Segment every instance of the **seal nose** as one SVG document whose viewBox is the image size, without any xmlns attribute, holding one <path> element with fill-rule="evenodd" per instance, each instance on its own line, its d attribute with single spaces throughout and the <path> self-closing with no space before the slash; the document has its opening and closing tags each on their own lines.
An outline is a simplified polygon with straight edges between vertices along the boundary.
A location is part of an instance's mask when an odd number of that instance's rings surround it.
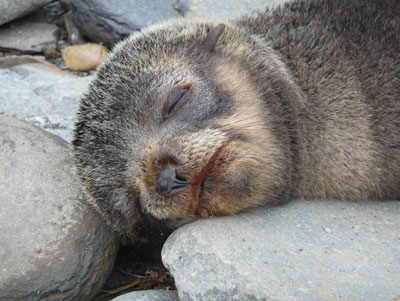
<svg viewBox="0 0 400 301">
<path fill-rule="evenodd" d="M 159 178 L 157 182 L 157 187 L 160 192 L 169 193 L 170 193 L 175 189 L 182 187 L 186 187 L 189 183 L 187 180 L 177 175 L 176 170 L 177 169 L 170 167 L 168 167 L 161 171 Z"/>
</svg>

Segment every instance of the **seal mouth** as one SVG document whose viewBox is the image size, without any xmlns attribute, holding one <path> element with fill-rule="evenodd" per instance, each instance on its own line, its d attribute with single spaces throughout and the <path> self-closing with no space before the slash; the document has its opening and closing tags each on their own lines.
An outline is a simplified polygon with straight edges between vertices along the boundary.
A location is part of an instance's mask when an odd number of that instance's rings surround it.
<svg viewBox="0 0 400 301">
<path fill-rule="evenodd" d="M 204 204 L 207 202 L 207 198 L 206 197 L 209 187 L 212 182 L 212 180 L 210 176 L 207 176 L 204 180 L 200 185 L 200 190 L 198 198 L 199 200 L 199 205 Z M 212 171 L 212 169 L 210 172 L 211 175 Z"/>
<path fill-rule="evenodd" d="M 206 207 L 206 205 L 209 200 L 209 193 L 210 195 L 209 189 L 211 185 L 215 180 L 212 175 L 215 174 L 217 162 L 221 157 L 224 149 L 228 146 L 225 145 L 218 148 L 201 170 L 198 175 L 195 183 L 193 183 L 193 198 L 195 210 L 194 210 L 196 214 L 201 216 L 206 217 L 210 215 Z"/>
<path fill-rule="evenodd" d="M 204 185 L 206 181 L 209 177 L 208 175 L 200 185 L 200 188 L 199 199 L 202 200 L 202 196 L 204 195 Z"/>
</svg>

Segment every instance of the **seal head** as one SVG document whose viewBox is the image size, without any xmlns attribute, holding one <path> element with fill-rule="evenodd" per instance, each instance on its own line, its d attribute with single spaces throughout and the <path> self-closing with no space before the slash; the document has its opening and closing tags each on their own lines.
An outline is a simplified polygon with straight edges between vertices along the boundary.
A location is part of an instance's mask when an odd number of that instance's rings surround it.
<svg viewBox="0 0 400 301">
<path fill-rule="evenodd" d="M 256 72 L 257 68 L 271 69 L 271 77 L 279 69 L 270 61 L 266 62 L 265 45 L 229 23 L 223 24 L 192 21 L 175 21 L 155 26 L 136 34 L 119 44 L 99 70 L 86 95 L 82 98 L 76 127 L 74 144 L 79 174 L 92 201 L 112 227 L 128 238 L 135 239 L 158 235 L 165 236 L 167 232 L 198 217 L 231 214 L 270 203 L 289 194 L 284 185 L 290 180 L 290 156 L 287 149 L 288 135 L 282 128 L 283 121 L 270 111 L 285 110 L 278 105 L 279 94 Z M 264 100 L 266 93 L 271 103 L 268 107 Z"/>
</svg>

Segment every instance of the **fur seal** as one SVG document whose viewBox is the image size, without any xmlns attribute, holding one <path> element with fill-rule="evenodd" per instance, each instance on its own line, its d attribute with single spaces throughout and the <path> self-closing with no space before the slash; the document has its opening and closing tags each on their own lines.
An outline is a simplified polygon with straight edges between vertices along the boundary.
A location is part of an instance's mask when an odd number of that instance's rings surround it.
<svg viewBox="0 0 400 301">
<path fill-rule="evenodd" d="M 125 237 L 134 240 L 166 236 L 167 232 L 198 217 L 230 214 L 295 198 L 321 198 L 359 201 L 369 199 L 400 199 L 400 2 L 396 0 L 306 0 L 287 3 L 272 10 L 223 23 L 199 20 L 175 20 L 148 28 L 119 43 L 97 73 L 96 77 L 81 100 L 75 132 L 74 146 L 78 173 L 91 200 L 112 227 Z"/>
</svg>

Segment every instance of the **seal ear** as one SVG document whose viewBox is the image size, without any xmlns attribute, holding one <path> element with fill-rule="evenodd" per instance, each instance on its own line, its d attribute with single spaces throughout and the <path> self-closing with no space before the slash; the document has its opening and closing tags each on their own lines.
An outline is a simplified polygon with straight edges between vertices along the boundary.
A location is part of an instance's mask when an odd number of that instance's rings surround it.
<svg viewBox="0 0 400 301">
<path fill-rule="evenodd" d="M 210 30 L 205 38 L 202 43 L 202 48 L 208 52 L 213 52 L 214 49 L 219 39 L 225 28 L 225 26 L 224 24 L 220 24 L 214 28 Z"/>
</svg>

